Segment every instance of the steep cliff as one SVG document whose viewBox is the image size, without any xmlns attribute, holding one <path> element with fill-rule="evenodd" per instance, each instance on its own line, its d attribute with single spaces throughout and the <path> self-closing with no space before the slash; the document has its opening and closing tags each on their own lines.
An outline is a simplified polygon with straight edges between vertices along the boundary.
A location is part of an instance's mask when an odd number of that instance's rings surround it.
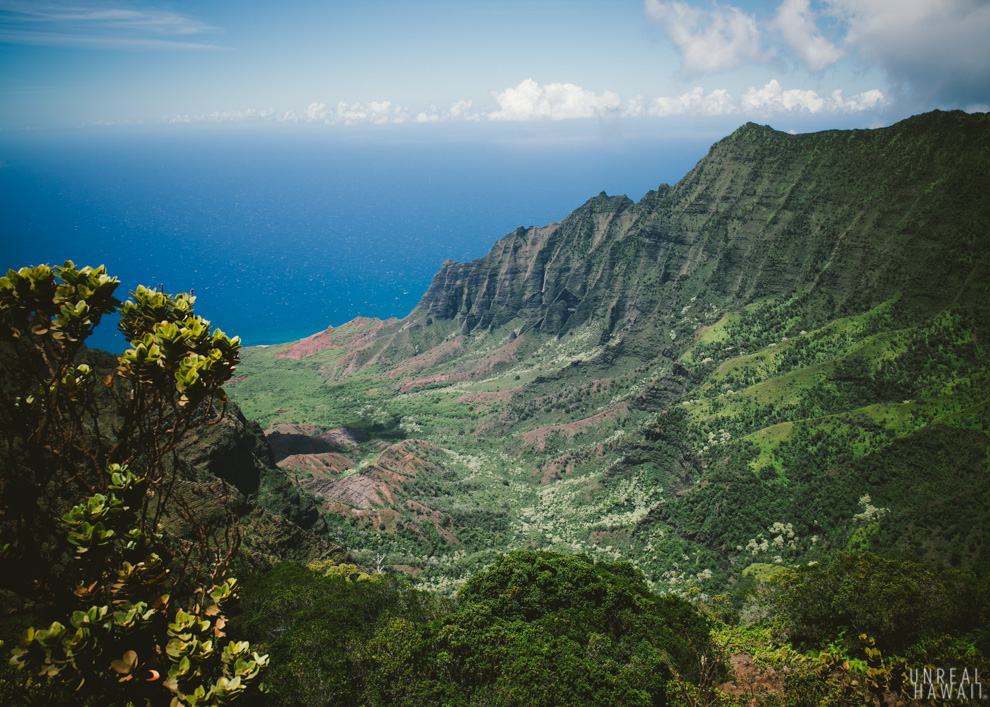
<svg viewBox="0 0 990 707">
<path fill-rule="evenodd" d="M 720 307 L 741 305 L 776 295 L 812 291 L 821 318 L 866 309 L 897 294 L 935 299 L 942 305 L 985 284 L 985 261 L 965 257 L 986 231 L 988 212 L 981 190 L 990 173 L 986 117 L 937 112 L 910 119 L 888 129 L 791 135 L 749 123 L 712 147 L 707 156 L 676 186 L 651 192 L 637 205 L 625 197 L 596 196 L 560 222 L 541 228 L 519 229 L 497 242 L 487 256 L 469 263 L 445 262 L 409 321 L 457 319 L 464 333 L 516 323 L 521 332 L 532 328 L 556 335 L 586 323 L 669 317 L 672 307 L 701 294 Z M 953 213 L 958 223 L 945 224 L 945 213 Z"/>
</svg>

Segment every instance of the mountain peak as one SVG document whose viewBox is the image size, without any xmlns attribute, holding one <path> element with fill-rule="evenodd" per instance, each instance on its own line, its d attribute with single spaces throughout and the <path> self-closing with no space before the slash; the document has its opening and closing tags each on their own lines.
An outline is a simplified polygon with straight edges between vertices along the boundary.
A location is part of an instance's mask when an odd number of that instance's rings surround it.
<svg viewBox="0 0 990 707">
<path fill-rule="evenodd" d="M 752 122 L 747 122 L 721 141 L 722 143 L 727 142 L 746 141 L 751 142 L 779 136 L 789 136 L 789 134 L 775 129 L 768 125 L 762 125 Z"/>
</svg>

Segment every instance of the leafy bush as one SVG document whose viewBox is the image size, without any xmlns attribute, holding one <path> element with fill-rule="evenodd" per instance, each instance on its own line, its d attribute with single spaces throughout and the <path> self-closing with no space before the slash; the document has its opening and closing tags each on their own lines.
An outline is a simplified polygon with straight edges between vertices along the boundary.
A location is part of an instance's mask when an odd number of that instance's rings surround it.
<svg viewBox="0 0 990 707">
<path fill-rule="evenodd" d="M 119 283 L 101 268 L 78 268 L 68 260 L 63 266 L 23 268 L 0 278 L 0 350 L 4 376 L 0 388 L 0 428 L 3 434 L 0 503 L 3 588 L 48 626 L 27 626 L 11 654 L 10 665 L 23 671 L 3 684 L 4 699 L 29 702 L 40 693 L 35 676 L 76 688 L 77 700 L 159 702 L 170 698 L 173 707 L 214 705 L 232 701 L 256 683 L 268 659 L 253 652 L 249 643 L 227 638 L 224 606 L 237 595 L 237 580 L 225 575 L 239 544 L 236 528 L 225 526 L 226 542 L 213 539 L 178 490 L 175 452 L 187 431 L 216 419 L 215 404 L 227 401 L 221 387 L 238 364 L 239 338 L 232 339 L 191 310 L 196 298 L 138 287 L 121 309 L 120 327 L 130 346 L 117 360 L 116 372 L 101 375 L 85 360 L 85 340 L 102 319 L 121 304 L 113 295 Z M 200 542 L 173 537 L 162 529 L 165 519 L 178 516 L 193 528 Z M 72 555 L 71 570 L 61 560 Z"/>
</svg>

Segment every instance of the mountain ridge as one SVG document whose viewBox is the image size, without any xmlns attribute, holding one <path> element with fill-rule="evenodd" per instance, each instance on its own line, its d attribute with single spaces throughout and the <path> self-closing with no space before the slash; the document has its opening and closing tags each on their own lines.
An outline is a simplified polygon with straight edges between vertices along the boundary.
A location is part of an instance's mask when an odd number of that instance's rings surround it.
<svg viewBox="0 0 990 707">
<path fill-rule="evenodd" d="M 653 247 L 650 255 L 670 261 L 661 263 L 660 284 L 685 277 L 699 267 L 712 267 L 729 289 L 723 294 L 747 301 L 806 283 L 772 282 L 781 269 L 780 261 L 793 260 L 793 248 L 785 248 L 779 241 L 768 241 L 764 252 L 739 253 L 740 239 L 735 238 L 726 252 L 707 253 L 703 245 L 726 235 L 722 221 L 736 215 L 710 217 L 725 204 L 739 211 L 739 200 L 747 201 L 749 219 L 776 225 L 781 221 L 800 219 L 804 214 L 792 208 L 767 218 L 758 193 L 731 194 L 724 168 L 749 162 L 748 146 L 771 140 L 784 144 L 826 139 L 844 139 L 860 151 L 879 150 L 881 157 L 908 129 L 931 130 L 933 121 L 959 123 L 960 111 L 945 113 L 935 111 L 879 130 L 838 131 L 793 135 L 749 122 L 713 146 L 706 157 L 676 185 L 649 192 L 636 204 L 624 196 L 607 197 L 603 193 L 588 200 L 561 221 L 540 227 L 519 228 L 496 242 L 488 255 L 465 263 L 445 260 L 415 309 L 403 319 L 380 320 L 387 334 L 405 324 L 425 324 L 427 320 L 457 319 L 464 334 L 480 328 L 491 330 L 538 306 L 521 328 L 540 327 L 544 332 L 558 333 L 571 315 L 577 314 L 578 325 L 595 313 L 587 311 L 598 302 L 586 302 L 579 296 L 601 277 L 602 271 L 556 262 L 565 236 L 568 249 L 590 254 L 599 250 L 613 220 L 631 209 L 634 223 L 625 227 L 646 242 L 668 246 L 661 254 Z M 858 230 L 829 234 L 826 253 L 799 253 L 807 268 L 819 265 L 813 284 L 838 284 L 849 277 L 835 270 L 854 274 L 863 268 L 843 268 L 842 258 L 853 259 L 858 250 L 878 249 L 864 237 L 865 225 L 858 225 Z M 751 262 L 761 257 L 760 267 L 746 269 L 770 272 L 740 292 L 743 282 L 739 272 L 729 273 L 732 259 L 744 256 Z M 888 298 L 893 276 L 878 273 L 879 278 L 856 284 L 853 295 L 863 297 L 866 290 L 878 291 L 875 303 Z M 673 211 L 702 217 L 692 230 L 670 218 Z M 783 206 L 793 205 L 798 197 L 790 193 L 797 185 L 790 182 Z M 890 263 L 887 270 L 903 274 L 904 262 Z M 889 188 L 882 183 L 866 195 L 865 202 L 872 201 L 872 194 Z M 887 146 L 877 136 L 896 129 Z M 702 195 L 712 190 L 717 196 L 710 204 Z M 375 321 L 361 316 L 354 322 L 367 323 Z M 870 216 L 873 220 L 888 217 L 889 213 Z M 611 263 L 607 249 L 602 260 Z M 986 131 L 981 149 L 986 153 Z M 897 174 L 886 181 L 896 184 L 897 180 Z M 920 233 L 920 225 L 910 232 Z M 868 144 L 880 141 L 879 147 Z"/>
<path fill-rule="evenodd" d="M 489 254 L 468 263 L 445 262 L 415 309 L 403 320 L 359 320 L 322 332 L 323 348 L 294 343 L 246 352 L 243 379 L 230 392 L 263 425 L 286 423 L 363 429 L 373 437 L 423 439 L 435 447 L 430 461 L 440 470 L 401 487 L 391 507 L 400 514 L 385 535 L 401 539 L 402 566 L 419 566 L 434 553 L 460 557 L 453 570 L 431 569 L 438 588 L 504 546 L 563 549 L 637 561 L 665 589 L 686 589 L 676 579 L 687 561 L 691 586 L 715 588 L 738 580 L 738 562 L 765 558 L 745 549 L 786 519 L 802 534 L 780 561 L 812 560 L 846 546 L 857 533 L 898 546 L 892 530 L 858 528 L 858 476 L 898 439 L 929 446 L 934 438 L 920 434 L 942 419 L 978 430 L 964 444 L 981 449 L 978 411 L 987 406 L 987 354 L 990 210 L 983 195 L 990 186 L 990 118 L 954 112 L 918 115 L 888 128 L 793 135 L 748 123 L 722 140 L 675 186 L 661 185 L 638 202 L 602 193 L 548 226 L 517 229 L 496 242 Z M 823 492 L 803 460 L 808 455 L 836 478 L 827 526 L 785 500 L 809 496 L 819 508 Z M 389 543 L 355 513 L 343 512 L 336 532 L 343 546 L 385 547 Z M 891 491 L 869 472 L 872 485 L 890 497 L 888 524 L 909 512 L 907 481 Z M 439 514 L 442 538 L 404 510 L 411 503 Z M 742 503 L 748 510 L 732 525 L 725 516 L 726 503 Z M 962 556 L 979 565 L 987 554 L 976 545 Z M 370 463 L 379 452 L 366 446 L 356 463 Z M 952 549 L 949 540 L 930 551 L 939 558 Z M 980 484 L 970 506 L 987 494 Z M 742 501 L 732 487 L 750 489 Z"/>
</svg>

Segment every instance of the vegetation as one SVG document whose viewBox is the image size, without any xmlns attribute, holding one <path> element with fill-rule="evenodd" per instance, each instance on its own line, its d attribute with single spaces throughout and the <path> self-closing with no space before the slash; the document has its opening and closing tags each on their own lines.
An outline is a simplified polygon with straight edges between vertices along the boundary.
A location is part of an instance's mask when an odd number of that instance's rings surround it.
<svg viewBox="0 0 990 707">
<path fill-rule="evenodd" d="M 247 583 L 241 624 L 251 639 L 272 654 L 271 678 L 281 689 L 266 696 L 266 704 L 385 705 L 419 704 L 674 705 L 785 705 L 968 704 L 979 674 L 988 670 L 984 614 L 966 614 L 974 606 L 986 607 L 986 588 L 965 572 L 932 570 L 913 562 L 887 560 L 868 553 L 840 554 L 831 564 L 750 574 L 753 580 L 740 595 L 745 607 L 737 613 L 724 595 L 693 606 L 683 599 L 652 594 L 639 572 L 626 563 L 596 563 L 585 557 L 518 550 L 498 557 L 492 566 L 469 579 L 453 601 L 415 589 L 397 575 L 365 575 L 285 563 Z M 940 669 L 970 676 L 962 696 L 958 677 L 950 699 L 944 699 L 945 685 L 931 686 L 922 676 Z"/>
<path fill-rule="evenodd" d="M 298 565 L 283 564 L 247 588 L 243 621 L 249 636 L 272 653 L 270 679 L 285 687 L 267 696 L 267 704 L 386 705 L 665 705 L 676 675 L 686 684 L 699 682 L 702 656 L 713 656 L 708 622 L 684 600 L 654 595 L 644 583 L 641 574 L 626 563 L 602 564 L 582 557 L 519 551 L 499 557 L 492 567 L 474 576 L 459 592 L 457 603 L 415 590 L 393 576 L 379 575 L 358 582 L 339 575 L 326 576 Z M 716 665 L 721 676 L 726 666 Z"/>
<path fill-rule="evenodd" d="M 174 455 L 184 433 L 215 418 L 213 401 L 226 399 L 220 387 L 237 365 L 239 344 L 192 312 L 193 296 L 172 296 L 140 286 L 121 309 L 120 328 L 131 345 L 118 360 L 117 371 L 98 378 L 93 367 L 83 361 L 83 342 L 97 324 L 121 303 L 112 296 L 119 283 L 101 268 L 81 268 L 68 261 L 64 266 L 23 268 L 0 279 L 0 345 L 6 370 L 2 402 L 4 450 L 0 505 L 3 515 L 3 568 L 5 600 L 22 603 L 24 611 L 50 622 L 45 628 L 26 627 L 9 660 L 19 672 L 4 684 L 5 702 L 29 701 L 59 688 L 38 685 L 38 679 L 75 688 L 78 700 L 102 704 L 132 700 L 195 706 L 227 703 L 255 684 L 268 658 L 252 652 L 249 643 L 227 639 L 224 606 L 237 595 L 237 581 L 226 575 L 238 545 L 237 528 L 227 525 L 225 539 L 212 538 L 180 493 Z M 198 543 L 162 532 L 163 523 L 175 514 L 196 531 Z"/>
</svg>

